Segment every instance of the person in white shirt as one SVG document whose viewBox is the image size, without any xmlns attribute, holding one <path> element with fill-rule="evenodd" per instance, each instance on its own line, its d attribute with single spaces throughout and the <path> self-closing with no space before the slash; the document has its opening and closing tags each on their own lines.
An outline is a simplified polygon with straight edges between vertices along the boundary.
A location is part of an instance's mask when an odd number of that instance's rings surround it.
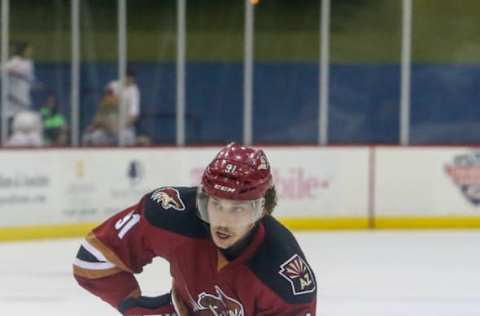
<svg viewBox="0 0 480 316">
<path fill-rule="evenodd" d="M 136 141 L 136 137 L 135 124 L 138 119 L 140 111 L 140 92 L 136 83 L 135 74 L 132 69 L 128 68 L 126 74 L 125 85 L 122 96 L 121 94 L 120 96 L 121 90 L 120 80 L 116 80 L 109 82 L 106 89 L 110 93 L 117 98 L 118 108 L 121 104 L 121 97 L 124 98 L 123 104 L 125 107 L 125 113 L 126 117 L 125 122 L 119 132 L 118 137 L 123 140 L 124 145 L 134 145 Z"/>
<path fill-rule="evenodd" d="M 31 108 L 31 99 L 30 90 L 35 79 L 34 72 L 34 64 L 32 59 L 33 49 L 31 45 L 25 42 L 18 43 L 14 54 L 6 63 L 4 67 L 8 74 L 9 86 L 6 108 L 5 110 L 7 121 L 11 121 L 12 119 L 18 112 L 28 110 Z"/>
<path fill-rule="evenodd" d="M 43 125 L 39 113 L 32 111 L 19 111 L 15 116 L 13 122 L 13 132 L 6 144 L 7 147 L 36 147 L 43 146 L 43 137 L 42 133 Z"/>
</svg>

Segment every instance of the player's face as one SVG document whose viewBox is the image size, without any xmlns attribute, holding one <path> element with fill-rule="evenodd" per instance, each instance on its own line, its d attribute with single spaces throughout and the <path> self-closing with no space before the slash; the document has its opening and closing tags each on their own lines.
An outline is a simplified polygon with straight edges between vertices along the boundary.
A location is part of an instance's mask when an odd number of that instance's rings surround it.
<svg viewBox="0 0 480 316">
<path fill-rule="evenodd" d="M 218 248 L 226 249 L 230 247 L 247 235 L 254 225 L 254 224 L 258 217 L 254 201 L 237 201 L 210 197 L 208 201 L 208 214 L 210 226 L 210 230 L 213 241 Z"/>
</svg>

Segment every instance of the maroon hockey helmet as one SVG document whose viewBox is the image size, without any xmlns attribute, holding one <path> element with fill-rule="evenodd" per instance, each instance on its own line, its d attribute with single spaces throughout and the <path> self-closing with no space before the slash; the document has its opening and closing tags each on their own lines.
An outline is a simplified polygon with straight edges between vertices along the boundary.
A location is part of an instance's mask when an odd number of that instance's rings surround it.
<svg viewBox="0 0 480 316">
<path fill-rule="evenodd" d="M 202 189 L 208 194 L 220 198 L 235 200 L 254 200 L 264 197 L 265 193 L 272 185 L 272 176 L 269 162 L 264 152 L 260 149 L 244 146 L 234 143 L 230 143 L 222 149 L 204 171 L 202 178 Z"/>
</svg>

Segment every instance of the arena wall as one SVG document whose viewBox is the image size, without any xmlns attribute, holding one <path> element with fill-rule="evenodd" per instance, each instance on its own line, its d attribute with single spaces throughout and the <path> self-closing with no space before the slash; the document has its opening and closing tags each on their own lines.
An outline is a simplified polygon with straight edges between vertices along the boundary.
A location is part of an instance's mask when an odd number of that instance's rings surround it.
<svg viewBox="0 0 480 316">
<path fill-rule="evenodd" d="M 266 147 L 267 154 L 270 158 L 279 199 L 276 215 L 287 225 L 294 229 L 443 228 L 480 228 L 480 152 L 470 148 L 450 147 L 279 147 Z M 9 240 L 79 236 L 109 216 L 136 202 L 146 193 L 162 185 L 189 186 L 198 184 L 203 168 L 217 152 L 218 147 L 196 147 L 180 148 L 167 147 L 163 148 L 42 149 L 38 150 L 4 150 L 0 152 L 0 196 L 0 240 Z"/>
</svg>

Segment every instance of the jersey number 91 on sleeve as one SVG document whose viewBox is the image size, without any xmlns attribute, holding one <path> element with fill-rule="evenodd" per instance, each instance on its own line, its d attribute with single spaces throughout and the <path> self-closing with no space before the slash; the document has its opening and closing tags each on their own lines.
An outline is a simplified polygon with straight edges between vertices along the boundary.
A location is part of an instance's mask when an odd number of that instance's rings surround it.
<svg viewBox="0 0 480 316">
<path fill-rule="evenodd" d="M 140 215 L 138 214 L 132 214 L 135 212 L 133 211 L 128 214 L 122 218 L 118 220 L 115 224 L 115 228 L 118 232 L 118 235 L 119 239 L 123 239 L 123 238 L 127 232 L 135 226 L 140 220 Z"/>
</svg>

